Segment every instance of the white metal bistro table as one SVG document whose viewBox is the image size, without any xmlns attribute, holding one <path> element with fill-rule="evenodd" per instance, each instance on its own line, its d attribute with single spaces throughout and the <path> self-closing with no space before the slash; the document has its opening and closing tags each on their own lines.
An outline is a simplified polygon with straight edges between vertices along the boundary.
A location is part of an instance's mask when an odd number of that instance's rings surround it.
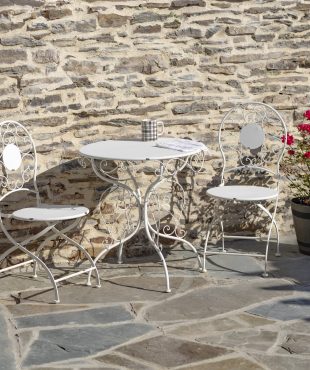
<svg viewBox="0 0 310 370">
<path fill-rule="evenodd" d="M 170 138 L 162 138 L 157 141 L 117 140 L 110 140 L 97 142 L 83 146 L 80 150 L 80 154 L 82 157 L 82 165 L 84 157 L 89 159 L 93 170 L 98 177 L 103 180 L 124 191 L 124 196 L 129 194 L 133 198 L 138 211 L 138 221 L 136 225 L 127 229 L 128 234 L 100 252 L 95 259 L 95 263 L 102 258 L 114 247 L 119 246 L 119 263 L 121 263 L 122 251 L 123 243 L 136 235 L 143 225 L 147 238 L 158 254 L 163 264 L 166 281 L 166 291 L 170 292 L 169 274 L 166 263 L 159 240 L 160 237 L 184 243 L 196 254 L 200 271 L 202 268 L 201 260 L 195 247 L 188 241 L 184 239 L 185 232 L 178 233 L 177 226 L 172 229 L 169 226 L 161 230 L 159 226 L 160 222 L 151 222 L 148 210 L 151 199 L 159 185 L 166 181 L 175 182 L 180 186 L 177 176 L 186 166 L 196 172 L 203 168 L 204 152 L 206 148 L 203 144 L 196 141 L 180 139 L 180 143 L 185 145 L 182 150 L 169 147 L 169 141 L 174 140 Z M 155 178 L 146 189 L 143 197 L 143 192 L 136 179 L 135 166 L 143 161 L 154 164 L 153 171 Z M 112 169 L 108 166 L 110 162 L 117 163 Z M 119 176 L 119 172 L 126 173 L 125 177 Z M 130 222 L 130 216 L 127 221 Z"/>
</svg>

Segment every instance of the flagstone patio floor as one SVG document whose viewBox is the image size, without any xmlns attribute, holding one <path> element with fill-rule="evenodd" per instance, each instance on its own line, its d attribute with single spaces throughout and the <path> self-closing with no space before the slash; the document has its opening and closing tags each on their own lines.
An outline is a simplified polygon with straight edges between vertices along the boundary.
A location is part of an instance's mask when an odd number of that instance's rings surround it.
<svg viewBox="0 0 310 370">
<path fill-rule="evenodd" d="M 162 267 L 156 255 L 127 260 L 121 265 L 116 264 L 113 259 L 100 263 L 99 267 L 102 283 L 102 288 L 85 286 L 86 277 L 73 279 L 60 287 L 61 304 L 51 304 L 54 295 L 50 285 L 42 271 L 37 279 L 33 278 L 30 270 L 0 276 L 0 370 L 27 369 L 51 370 L 56 369 L 129 369 L 140 370 L 161 369 L 222 370 L 304 370 L 309 369 L 310 357 L 310 257 L 299 254 L 296 246 L 282 245 L 282 257 L 270 257 L 270 276 L 262 279 L 263 260 L 242 256 L 210 256 L 207 263 L 208 273 L 197 272 L 197 262 L 191 253 L 177 246 L 169 250 L 167 258 L 172 290 L 170 294 L 164 292 L 165 284 Z M 248 241 L 230 242 L 232 249 L 252 248 Z"/>
</svg>

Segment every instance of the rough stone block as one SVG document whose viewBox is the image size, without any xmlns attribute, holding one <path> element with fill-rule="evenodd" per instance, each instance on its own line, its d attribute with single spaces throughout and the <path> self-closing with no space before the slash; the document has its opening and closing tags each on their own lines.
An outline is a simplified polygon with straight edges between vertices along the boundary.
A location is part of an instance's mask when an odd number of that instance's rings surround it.
<svg viewBox="0 0 310 370">
<path fill-rule="evenodd" d="M 145 74 L 151 74 L 167 69 L 169 66 L 168 59 L 163 56 L 159 55 L 146 55 L 142 56 L 125 58 L 121 58 L 120 62 L 116 66 L 114 72 L 124 73 L 139 72 Z"/>
<path fill-rule="evenodd" d="M 204 7 L 206 6 L 206 2 L 203 0 L 173 0 L 171 4 L 170 9 L 177 9 L 185 7 L 191 7 L 193 6 Z"/>
<path fill-rule="evenodd" d="M 58 94 L 59 95 L 49 95 L 45 97 L 35 97 L 28 100 L 27 104 L 31 106 L 31 107 L 46 106 L 54 103 L 58 103 L 62 101 L 61 98 L 62 97 Z"/>
<path fill-rule="evenodd" d="M 124 25 L 128 22 L 128 20 L 130 17 L 117 14 L 99 14 L 98 17 L 98 22 L 100 27 L 120 27 Z"/>
<path fill-rule="evenodd" d="M 25 61 L 27 58 L 27 54 L 24 50 L 16 49 L 7 49 L 3 50 L 0 50 L 0 64 L 13 64 L 17 61 Z"/>
<path fill-rule="evenodd" d="M 157 33 L 161 31 L 161 26 L 159 25 L 154 25 L 142 26 L 140 25 L 132 32 L 137 33 L 144 33 L 148 34 L 153 33 Z"/>
<path fill-rule="evenodd" d="M 32 57 L 35 62 L 41 64 L 53 63 L 58 64 L 59 62 L 59 53 L 57 50 L 53 49 L 46 49 L 44 50 L 40 49 L 32 53 Z"/>
<path fill-rule="evenodd" d="M 226 32 L 229 36 L 248 35 L 254 34 L 256 30 L 256 27 L 250 26 L 230 26 L 226 28 Z"/>
<path fill-rule="evenodd" d="M 22 45 L 26 47 L 31 47 L 42 46 L 46 45 L 44 41 L 35 39 L 31 37 L 17 36 L 13 37 L 1 38 L 0 43 L 5 46 L 11 46 Z"/>
<path fill-rule="evenodd" d="M 1 0 L 0 5 L 0 7 L 8 6 L 12 6 L 17 5 L 22 6 L 39 7 L 43 5 L 44 5 L 44 0 Z"/>
<path fill-rule="evenodd" d="M 72 15 L 72 11 L 70 9 L 66 8 L 53 8 L 49 9 L 46 9 L 41 11 L 41 14 L 46 18 L 50 20 L 60 19 L 61 18 Z"/>
<path fill-rule="evenodd" d="M 153 12 L 144 12 L 142 13 L 138 13 L 133 16 L 130 22 L 132 24 L 140 23 L 151 22 L 162 21 L 168 17 L 168 15 L 164 15 Z"/>
<path fill-rule="evenodd" d="M 65 71 L 74 72 L 77 74 L 84 75 L 91 74 L 95 74 L 102 70 L 102 66 L 99 63 L 91 61 L 78 61 L 73 59 L 69 59 L 71 60 L 67 61 L 63 68 Z"/>
<path fill-rule="evenodd" d="M 297 64 L 296 60 L 293 60 L 289 59 L 291 60 L 283 60 L 267 63 L 266 68 L 268 70 L 296 70 L 298 63 Z"/>
<path fill-rule="evenodd" d="M 13 22 L 8 18 L 4 17 L 0 17 L 0 32 L 12 31 L 13 30 L 21 28 L 24 26 L 24 22 L 21 21 L 17 22 Z M 0 6 L 2 5 L 0 2 Z"/>
<path fill-rule="evenodd" d="M 37 31 L 48 30 L 49 28 L 48 24 L 46 23 L 46 19 L 43 17 L 39 17 L 32 22 L 28 24 L 27 25 L 27 31 Z"/>
<path fill-rule="evenodd" d="M 16 98 L 10 98 L 6 99 L 0 100 L 0 109 L 10 109 L 15 108 L 19 105 L 20 99 Z"/>
<path fill-rule="evenodd" d="M 66 124 L 67 120 L 67 118 L 66 117 L 54 116 L 47 116 L 49 117 L 36 118 L 24 120 L 20 121 L 28 127 L 39 127 L 41 126 L 54 127 Z"/>
</svg>

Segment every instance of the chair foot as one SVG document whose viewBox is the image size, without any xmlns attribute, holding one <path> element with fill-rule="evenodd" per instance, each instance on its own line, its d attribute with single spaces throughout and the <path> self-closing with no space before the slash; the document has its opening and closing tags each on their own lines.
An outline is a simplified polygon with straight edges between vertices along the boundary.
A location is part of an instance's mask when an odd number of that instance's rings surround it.
<svg viewBox="0 0 310 370">
<path fill-rule="evenodd" d="M 101 284 L 95 284 L 97 285 L 94 287 L 99 288 L 101 287 Z"/>
<path fill-rule="evenodd" d="M 90 281 L 87 281 L 86 285 L 89 286 L 91 286 L 92 285 Z"/>
<path fill-rule="evenodd" d="M 56 304 L 60 303 L 60 299 L 55 299 L 54 302 Z"/>
<path fill-rule="evenodd" d="M 275 253 L 276 258 L 277 257 L 281 257 L 281 253 L 280 252 L 276 252 L 278 253 Z"/>
<path fill-rule="evenodd" d="M 203 268 L 205 269 L 201 269 L 202 274 L 203 273 L 206 273 L 207 271 L 207 269 Z"/>
<path fill-rule="evenodd" d="M 264 272 L 263 274 L 262 272 L 262 277 L 266 278 L 270 275 L 266 272 Z"/>
<path fill-rule="evenodd" d="M 170 293 L 171 291 L 170 287 L 169 289 L 166 289 L 166 293 Z"/>
<path fill-rule="evenodd" d="M 34 274 L 33 277 L 35 279 L 39 276 L 36 274 Z"/>
</svg>

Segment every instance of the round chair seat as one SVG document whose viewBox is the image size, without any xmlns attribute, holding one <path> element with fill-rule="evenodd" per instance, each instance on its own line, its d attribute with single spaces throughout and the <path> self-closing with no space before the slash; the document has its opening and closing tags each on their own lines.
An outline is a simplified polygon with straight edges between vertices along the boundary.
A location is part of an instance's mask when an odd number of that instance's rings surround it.
<svg viewBox="0 0 310 370">
<path fill-rule="evenodd" d="M 207 190 L 207 194 L 213 197 L 223 199 L 229 200 L 246 201 L 254 201 L 269 200 L 277 198 L 278 194 L 278 190 L 276 189 L 266 187 L 246 185 L 232 185 L 230 186 L 220 186 L 212 188 Z"/>
<path fill-rule="evenodd" d="M 12 213 L 12 217 L 19 220 L 28 221 L 61 221 L 75 219 L 85 216 L 89 213 L 89 209 L 85 207 L 80 206 L 60 205 L 51 205 L 43 204 L 38 207 L 34 207 L 24 208 L 16 211 Z"/>
</svg>

